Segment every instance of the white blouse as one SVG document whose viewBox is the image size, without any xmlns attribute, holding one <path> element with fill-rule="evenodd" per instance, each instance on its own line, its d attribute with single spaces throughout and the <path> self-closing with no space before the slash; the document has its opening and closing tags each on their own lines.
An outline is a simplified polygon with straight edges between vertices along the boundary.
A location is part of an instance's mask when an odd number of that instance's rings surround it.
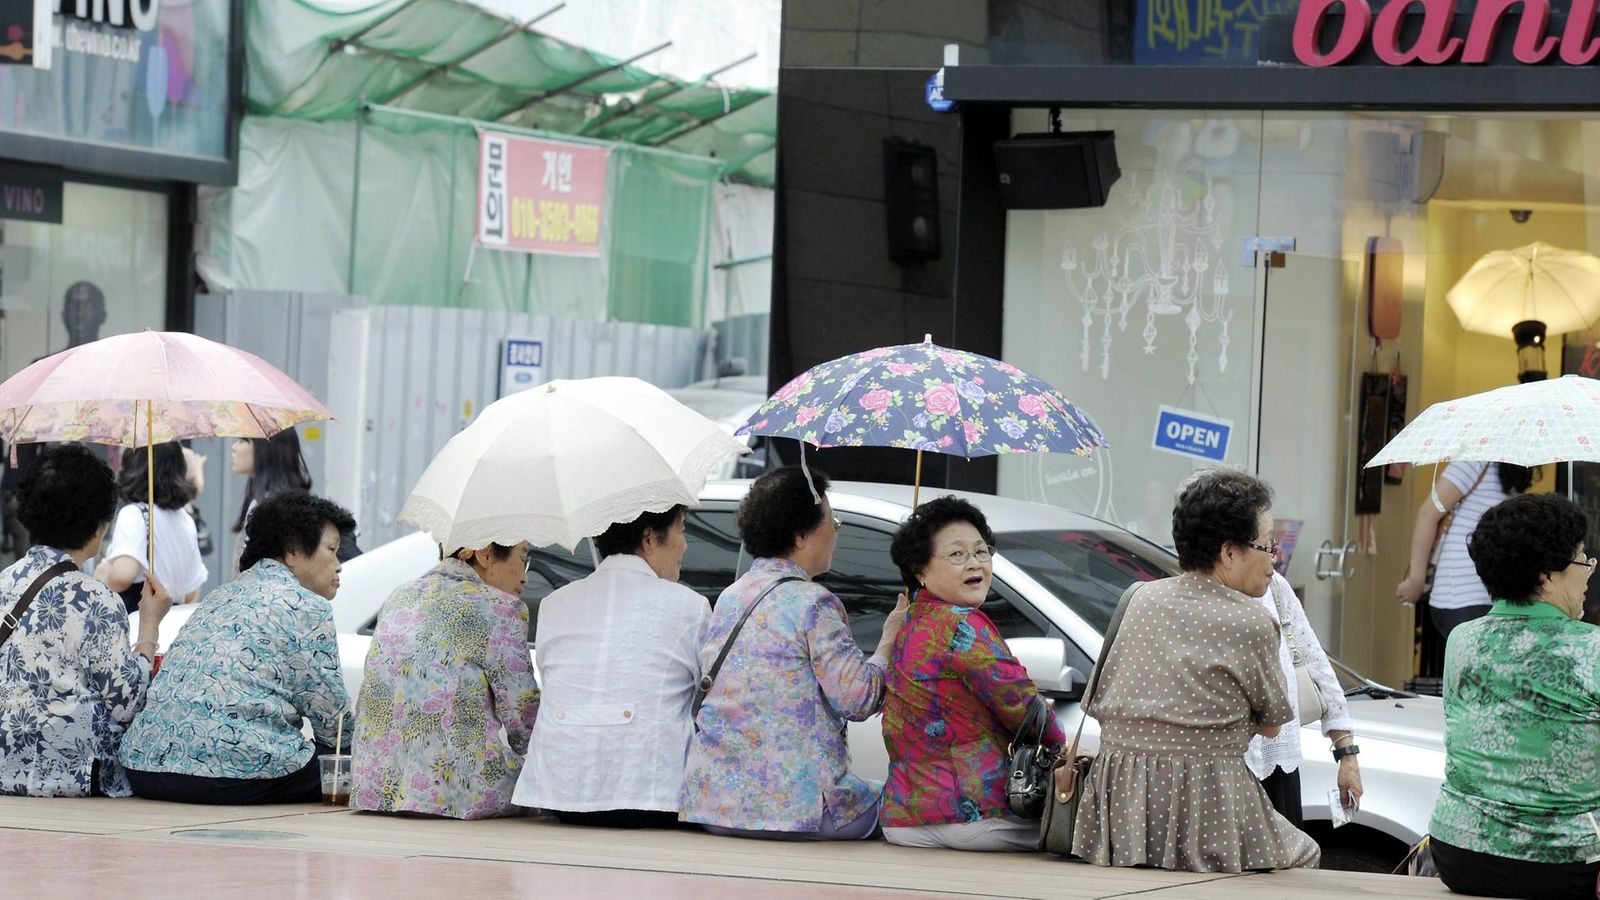
<svg viewBox="0 0 1600 900">
<path fill-rule="evenodd" d="M 184 509 L 172 510 L 155 507 L 154 514 L 156 577 L 176 603 L 181 603 L 185 596 L 201 587 L 208 578 L 208 570 L 199 551 L 196 525 L 192 516 Z M 116 516 L 110 538 L 102 552 L 103 559 L 110 560 L 125 556 L 139 564 L 141 574 L 135 583 L 140 583 L 149 569 L 147 527 L 144 503 L 131 503 L 123 506 Z"/>
<path fill-rule="evenodd" d="M 689 588 L 658 577 L 644 560 L 634 554 L 615 554 L 604 559 L 592 575 L 552 592 L 538 607 L 535 656 L 541 677 L 541 701 L 528 752 L 512 801 L 519 806 L 574 812 L 625 810 L 677 811 L 688 745 L 693 732 L 690 710 L 700 672 L 697 655 L 711 616 L 710 602 Z"/>
<path fill-rule="evenodd" d="M 1296 721 L 1284 726 L 1277 737 L 1269 739 L 1258 734 L 1252 737 L 1245 758 L 1247 765 L 1258 779 L 1265 779 L 1277 767 L 1286 772 L 1296 772 L 1302 760 L 1301 729 L 1299 725 L 1298 688 L 1289 641 L 1291 632 L 1296 646 L 1302 648 L 1312 679 L 1317 686 L 1328 712 L 1320 724 L 1324 734 L 1334 731 L 1354 731 L 1340 683 L 1291 586 L 1282 575 L 1274 573 L 1268 593 L 1258 600 L 1279 620 L 1279 605 L 1273 594 L 1280 593 L 1288 621 L 1279 621 L 1283 633 L 1279 648 L 1280 663 L 1287 681 L 1290 704 L 1295 707 Z"/>
</svg>

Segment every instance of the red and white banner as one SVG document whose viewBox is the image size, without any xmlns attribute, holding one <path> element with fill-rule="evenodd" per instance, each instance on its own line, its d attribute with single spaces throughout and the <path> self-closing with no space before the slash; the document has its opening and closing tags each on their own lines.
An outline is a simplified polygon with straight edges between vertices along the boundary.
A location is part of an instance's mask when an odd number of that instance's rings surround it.
<svg viewBox="0 0 1600 900">
<path fill-rule="evenodd" d="M 486 248 L 576 256 L 598 256 L 606 185 L 607 151 L 602 147 L 536 139 L 483 130 L 481 138 L 476 242 Z"/>
</svg>

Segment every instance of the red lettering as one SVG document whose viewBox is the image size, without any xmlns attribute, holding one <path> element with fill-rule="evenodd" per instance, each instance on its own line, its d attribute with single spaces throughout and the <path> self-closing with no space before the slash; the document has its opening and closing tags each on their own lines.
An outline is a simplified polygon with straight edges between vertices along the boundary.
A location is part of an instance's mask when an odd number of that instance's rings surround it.
<svg viewBox="0 0 1600 900">
<path fill-rule="evenodd" d="M 1354 53 L 1366 35 L 1372 20 L 1372 11 L 1364 0 L 1302 0 L 1293 30 L 1293 45 L 1296 56 L 1305 65 L 1317 67 L 1331 66 L 1345 61 Z M 1334 47 L 1325 54 L 1319 51 L 1319 39 L 1324 21 L 1334 4 L 1342 6 L 1344 13 L 1342 27 Z"/>
<path fill-rule="evenodd" d="M 1542 62 L 1555 48 L 1559 38 L 1544 36 L 1550 13 L 1549 0 L 1481 0 L 1474 13 L 1461 62 L 1479 65 L 1487 61 L 1506 12 L 1515 4 L 1522 4 L 1522 13 L 1514 44 L 1514 56 L 1520 63 L 1533 64 Z"/>
<path fill-rule="evenodd" d="M 1378 14 L 1372 31 L 1372 42 L 1375 53 L 1385 63 L 1391 65 L 1405 65 L 1418 61 L 1431 65 L 1438 65 L 1446 62 L 1458 52 L 1463 42 L 1460 38 L 1448 37 L 1454 18 L 1457 0 L 1394 0 Z M 1417 40 L 1409 50 L 1401 51 L 1399 45 L 1401 30 L 1408 11 L 1417 3 L 1422 3 L 1423 26 Z"/>
<path fill-rule="evenodd" d="M 1561 39 L 1560 56 L 1563 63 L 1570 65 L 1587 65 L 1600 55 L 1600 39 L 1591 40 L 1596 13 L 1597 0 L 1573 0 L 1566 22 L 1565 30 Z"/>
</svg>

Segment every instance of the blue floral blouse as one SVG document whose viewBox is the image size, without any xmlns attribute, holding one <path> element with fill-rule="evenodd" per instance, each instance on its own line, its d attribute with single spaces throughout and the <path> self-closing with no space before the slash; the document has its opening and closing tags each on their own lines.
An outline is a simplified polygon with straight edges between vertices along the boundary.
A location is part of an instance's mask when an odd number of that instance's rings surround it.
<svg viewBox="0 0 1600 900">
<path fill-rule="evenodd" d="M 855 643 L 841 601 L 824 587 L 807 581 L 779 585 L 749 617 L 697 717 L 701 729 L 691 741 L 682 793 L 680 820 L 743 830 L 798 832 L 819 832 L 824 811 L 842 828 L 871 810 L 881 796 L 882 783 L 866 781 L 850 773 L 845 720 L 862 721 L 881 710 L 885 687 L 885 661 L 879 657 L 868 658 Z M 757 558 L 748 573 L 719 596 L 699 657 L 702 671 L 709 671 L 738 617 L 778 578 L 807 575 L 799 565 L 783 559 Z"/>
<path fill-rule="evenodd" d="M 87 796 L 92 793 L 90 779 L 95 764 L 99 762 L 100 790 L 109 797 L 129 796 L 130 789 L 115 756 L 125 728 L 143 703 L 150 678 L 150 662 L 130 649 L 128 620 L 123 601 L 102 583 L 81 572 L 60 576 L 36 596 L 17 629 L 0 651 L 0 795 Z M 36 545 L 20 560 L 0 573 L 0 614 L 8 614 L 38 575 L 70 557 L 59 549 Z"/>
<path fill-rule="evenodd" d="M 124 767 L 141 771 L 239 779 L 277 778 L 295 772 L 311 761 L 315 747 L 301 732 L 302 717 L 310 720 L 316 742 L 333 746 L 342 714 L 344 739 L 347 745 L 354 728 L 342 675 L 331 603 L 303 587 L 283 563 L 265 558 L 228 584 L 213 590 L 185 624 L 167 652 L 145 707 L 122 740 L 120 759 Z"/>
</svg>

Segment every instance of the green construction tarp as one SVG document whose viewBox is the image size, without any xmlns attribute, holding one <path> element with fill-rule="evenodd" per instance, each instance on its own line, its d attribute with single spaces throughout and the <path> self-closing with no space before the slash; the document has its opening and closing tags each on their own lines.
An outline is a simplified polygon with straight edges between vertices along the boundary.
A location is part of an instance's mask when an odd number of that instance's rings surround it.
<svg viewBox="0 0 1600 900">
<path fill-rule="evenodd" d="M 247 7 L 247 104 L 251 114 L 327 121 L 354 118 L 365 103 L 477 120 L 487 123 L 650 146 L 720 160 L 726 177 L 763 186 L 772 185 L 777 106 L 771 92 L 675 79 L 539 34 L 537 29 L 461 0 L 380 0 L 364 5 L 316 3 L 311 0 L 249 0 Z"/>
</svg>

